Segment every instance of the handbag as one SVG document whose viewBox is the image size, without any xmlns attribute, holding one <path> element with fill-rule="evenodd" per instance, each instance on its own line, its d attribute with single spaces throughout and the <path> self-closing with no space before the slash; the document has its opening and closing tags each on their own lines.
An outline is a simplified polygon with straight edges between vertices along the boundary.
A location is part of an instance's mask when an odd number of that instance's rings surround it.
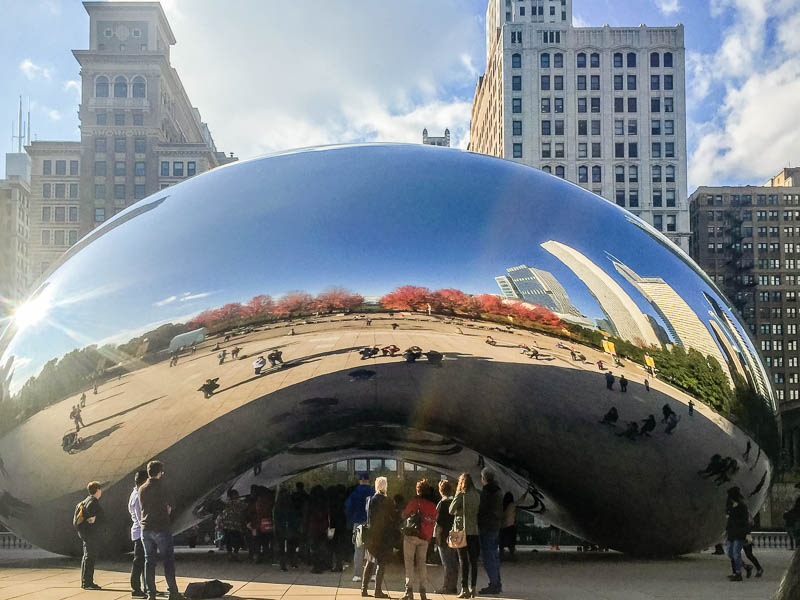
<svg viewBox="0 0 800 600">
<path fill-rule="evenodd" d="M 456 530 L 454 529 L 450 531 L 447 537 L 447 546 L 453 549 L 459 549 L 467 546 L 466 525 L 465 496 L 462 494 L 462 504 L 464 528 L 463 530 Z M 454 528 L 455 526 L 455 519 L 454 521 Z"/>
<path fill-rule="evenodd" d="M 273 531 L 273 519 L 265 517 L 260 519 L 259 526 L 259 532 L 263 534 L 264 533 L 269 533 Z"/>
<path fill-rule="evenodd" d="M 406 517 L 403 529 L 403 534 L 406 536 L 421 537 L 422 515 L 420 510 L 417 510 L 416 512 Z"/>
</svg>

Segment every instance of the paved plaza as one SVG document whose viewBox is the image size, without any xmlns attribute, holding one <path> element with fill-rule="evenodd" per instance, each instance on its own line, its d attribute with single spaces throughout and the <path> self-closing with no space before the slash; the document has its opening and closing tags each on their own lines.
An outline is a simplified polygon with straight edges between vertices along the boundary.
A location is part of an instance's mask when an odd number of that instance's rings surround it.
<svg viewBox="0 0 800 600">
<path fill-rule="evenodd" d="M 792 556 L 788 550 L 764 550 L 757 553 L 765 570 L 763 578 L 746 580 L 741 583 L 728 583 L 729 564 L 726 558 L 707 553 L 690 555 L 670 560 L 639 560 L 615 553 L 578 553 L 572 548 L 555 552 L 542 548 L 537 552 L 523 551 L 515 563 L 504 563 L 502 568 L 504 591 L 501 597 L 507 600 L 703 600 L 714 598 L 733 600 L 764 600 L 772 597 Z M 332 600 L 342 598 L 355 600 L 359 595 L 357 584 L 351 582 L 351 572 L 314 575 L 306 568 L 283 573 L 275 566 L 232 563 L 219 554 L 209 554 L 206 549 L 179 550 L 177 557 L 178 582 L 182 591 L 189 582 L 216 578 L 232 584 L 233 588 L 226 598 L 242 600 Z M 129 598 L 129 564 L 125 561 L 101 561 L 94 580 L 105 589 L 99 592 L 83 591 L 79 588 L 80 569 L 79 559 L 62 557 L 36 550 L 0 551 L 0 599 L 50 600 L 79 599 L 107 600 Z M 386 578 L 390 597 L 397 599 L 402 595 L 402 565 L 393 564 Z M 441 568 L 429 565 L 430 588 L 441 581 Z M 437 600 L 454 597 L 430 593 L 429 598 Z M 485 584 L 485 574 L 481 569 L 478 582 L 479 587 Z M 158 589 L 165 589 L 163 577 L 158 577 Z"/>
</svg>

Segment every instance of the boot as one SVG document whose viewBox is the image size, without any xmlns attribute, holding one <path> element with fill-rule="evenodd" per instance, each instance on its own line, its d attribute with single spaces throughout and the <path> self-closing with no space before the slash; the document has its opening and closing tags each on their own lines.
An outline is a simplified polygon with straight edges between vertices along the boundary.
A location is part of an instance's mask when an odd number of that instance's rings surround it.
<svg viewBox="0 0 800 600">
<path fill-rule="evenodd" d="M 420 587 L 419 592 L 420 596 L 420 600 L 428 600 L 426 594 L 426 590 L 424 587 Z"/>
<path fill-rule="evenodd" d="M 368 597 L 368 593 L 367 589 L 374 570 L 376 566 L 371 561 L 367 561 L 364 568 L 362 580 L 361 591 L 361 597 Z M 376 590 L 378 589 L 376 586 Z"/>
<path fill-rule="evenodd" d="M 383 566 L 379 565 L 377 569 L 375 583 L 375 589 L 374 598 L 389 598 L 389 595 L 382 590 L 384 578 L 385 570 Z"/>
<path fill-rule="evenodd" d="M 414 600 L 413 591 L 412 586 L 408 585 L 405 590 L 405 594 L 401 598 L 401 600 Z"/>
</svg>

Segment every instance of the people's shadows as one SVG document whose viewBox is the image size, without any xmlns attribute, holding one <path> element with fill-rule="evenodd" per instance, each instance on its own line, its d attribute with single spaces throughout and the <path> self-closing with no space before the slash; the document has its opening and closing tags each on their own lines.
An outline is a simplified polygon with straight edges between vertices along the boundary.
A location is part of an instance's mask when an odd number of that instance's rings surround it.
<svg viewBox="0 0 800 600">
<path fill-rule="evenodd" d="M 70 454 L 72 454 L 84 451 L 88 449 L 97 442 L 109 436 L 122 427 L 122 423 L 118 423 L 102 431 L 83 438 L 82 438 L 80 442 L 72 448 Z"/>
<path fill-rule="evenodd" d="M 134 406 L 123 410 L 103 418 L 88 423 L 83 427 L 88 427 L 94 425 L 119 417 L 155 402 L 161 399 L 166 397 L 166 395 L 162 395 L 155 398 L 144 402 Z"/>
<path fill-rule="evenodd" d="M 124 392 L 121 391 L 111 395 L 100 398 L 98 398 L 91 404 L 93 404 L 105 401 L 109 399 L 123 394 Z"/>
</svg>

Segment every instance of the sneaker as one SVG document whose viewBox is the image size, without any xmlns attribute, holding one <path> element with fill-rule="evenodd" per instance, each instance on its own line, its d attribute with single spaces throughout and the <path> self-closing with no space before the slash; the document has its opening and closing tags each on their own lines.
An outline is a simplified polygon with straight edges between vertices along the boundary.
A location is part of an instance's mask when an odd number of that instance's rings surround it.
<svg viewBox="0 0 800 600">
<path fill-rule="evenodd" d="M 92 584 L 81 585 L 82 589 L 87 590 L 101 590 L 102 588 L 98 585 L 94 583 L 90 583 Z"/>
<path fill-rule="evenodd" d="M 483 588 L 478 591 L 478 594 L 483 595 L 491 595 L 498 594 L 502 592 L 502 588 L 499 586 L 488 586 Z"/>
<path fill-rule="evenodd" d="M 169 595 L 169 600 L 187 600 L 185 596 L 178 592 L 170 592 Z"/>
<path fill-rule="evenodd" d="M 135 590 L 131 592 L 131 597 L 134 598 L 148 598 L 147 594 L 140 590 Z"/>
<path fill-rule="evenodd" d="M 746 573 L 746 578 L 750 578 L 752 574 L 753 568 L 751 565 L 746 565 L 744 566 Z"/>
<path fill-rule="evenodd" d="M 359 582 L 363 579 L 360 576 L 356 575 L 355 574 L 352 578 L 352 581 L 355 582 Z"/>
<path fill-rule="evenodd" d="M 728 579 L 733 582 L 739 582 L 743 581 L 743 579 L 740 573 L 728 576 Z"/>
<path fill-rule="evenodd" d="M 755 577 L 758 578 L 762 577 L 763 573 L 763 569 L 762 568 L 758 568 Z"/>
</svg>

